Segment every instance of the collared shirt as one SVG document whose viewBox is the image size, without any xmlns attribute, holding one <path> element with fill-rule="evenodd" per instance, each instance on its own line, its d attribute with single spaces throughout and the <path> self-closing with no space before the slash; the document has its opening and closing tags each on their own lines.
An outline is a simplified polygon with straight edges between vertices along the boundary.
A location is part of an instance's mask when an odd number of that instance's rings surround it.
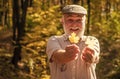
<svg viewBox="0 0 120 79">
<path fill-rule="evenodd" d="M 97 55 L 98 59 L 97 57 L 96 62 L 92 63 L 87 63 L 81 59 L 81 53 L 83 52 L 79 52 L 78 57 L 76 60 L 73 60 L 67 63 L 63 64 L 58 63 L 54 62 L 55 61 L 49 63 L 50 67 L 51 77 L 51 79 L 96 79 L 95 68 L 96 68 L 96 64 L 98 60 L 100 51 L 99 43 L 97 39 L 95 37 L 91 36 L 83 36 L 81 39 L 76 45 L 78 45 L 81 51 L 82 51 L 85 46 L 86 46 L 85 42 L 88 38 L 89 39 L 93 42 L 95 42 L 94 45 L 95 54 L 96 52 L 98 56 Z M 50 37 L 48 41 L 47 46 L 46 52 L 48 56 L 49 61 L 51 57 L 52 56 L 53 52 L 59 49 L 65 49 L 66 46 L 71 44 L 68 39 L 68 36 L 66 35 L 62 35 L 60 36 L 54 36 Z"/>
</svg>

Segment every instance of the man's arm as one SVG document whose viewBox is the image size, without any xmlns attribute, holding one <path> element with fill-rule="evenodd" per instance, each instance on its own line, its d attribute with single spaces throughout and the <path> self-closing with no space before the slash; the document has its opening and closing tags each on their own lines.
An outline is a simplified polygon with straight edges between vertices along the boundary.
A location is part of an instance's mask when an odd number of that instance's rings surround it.
<svg viewBox="0 0 120 79">
<path fill-rule="evenodd" d="M 99 59 L 99 55 L 95 53 L 97 53 L 97 52 L 90 48 L 87 47 L 86 46 L 82 52 L 82 58 L 85 62 L 90 63 L 97 63 Z"/>
<path fill-rule="evenodd" d="M 92 63 L 97 63 L 99 60 L 100 49 L 99 42 L 95 37 L 90 36 L 86 39 L 88 39 L 90 44 L 93 44 L 89 46 L 89 45 L 84 48 L 82 52 L 82 58 L 85 62 Z"/>
<path fill-rule="evenodd" d="M 73 45 L 69 45 L 64 49 L 66 50 L 60 50 L 62 49 L 54 51 L 52 56 L 51 59 L 53 62 L 60 63 L 66 63 L 73 60 L 77 58 L 78 54 L 80 51 L 78 46 L 74 44 Z"/>
</svg>

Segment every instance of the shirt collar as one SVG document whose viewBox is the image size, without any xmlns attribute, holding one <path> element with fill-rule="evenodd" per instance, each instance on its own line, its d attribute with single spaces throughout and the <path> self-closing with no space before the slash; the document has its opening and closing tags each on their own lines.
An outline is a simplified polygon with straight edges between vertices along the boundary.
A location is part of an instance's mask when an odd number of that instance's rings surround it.
<svg viewBox="0 0 120 79">
<path fill-rule="evenodd" d="M 65 41 L 69 41 L 69 35 L 65 34 L 63 34 L 64 40 Z M 86 39 L 85 40 L 86 36 L 82 36 L 79 41 L 79 42 L 83 41 L 87 40 Z"/>
</svg>

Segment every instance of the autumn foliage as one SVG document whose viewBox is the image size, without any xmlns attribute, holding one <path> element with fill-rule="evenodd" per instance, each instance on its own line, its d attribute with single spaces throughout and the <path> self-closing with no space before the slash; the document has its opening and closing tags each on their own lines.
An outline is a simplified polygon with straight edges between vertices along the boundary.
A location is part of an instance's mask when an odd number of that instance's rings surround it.
<svg viewBox="0 0 120 79">
<path fill-rule="evenodd" d="M 57 2 L 56 0 L 45 0 L 34 0 L 33 3 L 32 8 L 31 6 L 27 8 L 26 25 L 25 30 L 25 34 L 24 38 L 20 42 L 20 43 L 22 47 L 21 54 L 22 58 L 20 62 L 18 63 L 19 67 L 19 68 L 16 69 L 10 62 L 13 55 L 13 50 L 14 46 L 13 45 L 14 41 L 12 39 L 12 16 L 11 7 L 8 8 L 10 8 L 9 21 L 9 27 L 6 27 L 2 25 L 0 25 L 0 37 L 1 35 L 0 42 L 0 79 L 49 79 L 50 75 L 49 66 L 49 61 L 48 63 L 46 52 L 45 54 L 46 48 L 46 44 L 49 37 L 55 35 L 60 35 L 64 33 L 62 27 L 60 20 L 61 22 L 61 6 Z M 86 31 L 85 35 L 92 35 L 99 39 L 101 51 L 100 56 L 100 60 L 96 67 L 98 68 L 96 70 L 98 79 L 120 79 L 120 49 L 119 51 L 120 45 L 120 6 L 118 5 L 120 2 L 119 0 L 112 0 L 108 1 L 104 0 L 96 1 L 92 0 L 90 5 L 91 5 L 90 15 L 89 34 Z M 83 6 L 87 8 L 87 0 L 83 0 Z M 70 4 L 71 0 L 66 0 L 66 4 Z M 105 4 L 111 4 L 112 8 L 108 7 L 110 6 Z M 48 1 L 52 1 L 56 3 L 54 3 L 50 2 Z M 81 2 L 82 4 L 82 0 L 80 0 Z M 48 2 L 51 4 L 47 4 Z"/>
</svg>

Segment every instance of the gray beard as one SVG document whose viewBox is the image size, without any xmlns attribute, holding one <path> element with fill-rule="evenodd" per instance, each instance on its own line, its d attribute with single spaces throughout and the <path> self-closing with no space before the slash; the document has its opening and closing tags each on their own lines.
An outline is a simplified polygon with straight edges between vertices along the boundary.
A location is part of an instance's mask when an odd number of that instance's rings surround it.
<svg viewBox="0 0 120 79">
<path fill-rule="evenodd" d="M 85 30 L 84 29 L 76 35 L 81 38 L 84 36 L 84 32 Z M 70 35 L 64 28 L 65 35 L 70 36 Z"/>
<path fill-rule="evenodd" d="M 83 30 L 77 35 L 81 38 L 84 36 L 84 30 Z"/>
</svg>

